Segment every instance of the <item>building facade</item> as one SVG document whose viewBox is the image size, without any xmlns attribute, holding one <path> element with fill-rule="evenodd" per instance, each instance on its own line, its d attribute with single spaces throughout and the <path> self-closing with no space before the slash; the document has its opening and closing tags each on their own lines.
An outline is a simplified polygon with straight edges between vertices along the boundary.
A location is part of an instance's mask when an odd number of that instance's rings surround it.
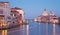
<svg viewBox="0 0 60 35">
<path fill-rule="evenodd" d="M 10 16 L 10 6 L 9 2 L 0 2 L 0 29 L 5 28 L 8 20 L 8 16 Z M 7 30 L 5 30 L 1 30 L 0 33 L 0 35 L 7 35 L 3 33 L 5 32 L 3 31 L 5 31 L 6 34 Z"/>
<path fill-rule="evenodd" d="M 15 7 L 16 8 L 11 8 L 11 12 L 12 22 L 15 23 L 17 22 L 20 23 L 23 21 L 24 16 L 24 12 L 21 8 Z"/>
<path fill-rule="evenodd" d="M 58 23 L 59 21 L 58 17 L 52 12 L 54 11 L 50 11 L 50 13 L 47 13 L 46 9 L 44 9 L 42 15 L 40 16 L 38 16 L 38 21 L 41 22 L 45 22 L 54 23 Z"/>
<path fill-rule="evenodd" d="M 10 14 L 11 15 L 11 19 L 12 20 L 10 26 L 12 26 L 13 27 L 14 26 L 15 28 L 9 29 L 8 32 L 10 32 L 10 33 L 8 33 L 8 35 L 23 35 L 23 29 L 24 29 L 24 26 L 22 25 L 20 26 L 21 23 L 23 23 L 23 18 L 24 18 L 24 11 L 21 8 L 15 7 L 15 8 L 11 8 L 11 13 Z M 17 27 L 16 27 L 17 26 Z"/>
<path fill-rule="evenodd" d="M 3 21 L 7 22 L 8 20 L 8 16 L 10 16 L 10 6 L 9 2 L 0 2 L 0 19 L 2 15 L 3 16 L 4 16 L 3 20 L 4 19 Z"/>
<path fill-rule="evenodd" d="M 16 7 L 15 8 L 10 8 L 10 3 L 9 2 L 0 2 L 0 30 L 2 28 L 2 24 L 3 24 L 4 28 L 5 28 L 5 24 L 2 23 L 5 23 L 6 21 L 7 24 L 6 27 L 8 28 L 8 27 L 12 27 L 15 26 L 16 28 L 13 28 L 13 29 L 9 29 L 9 30 L 8 29 L 7 30 L 2 30 L 0 31 L 0 35 L 23 35 L 23 32 L 22 31 L 23 31 L 23 25 L 20 26 L 20 23 L 22 23 L 24 18 L 24 12 L 23 9 Z M 16 30 L 19 30 L 19 31 L 16 31 Z M 16 27 L 17 25 L 18 27 Z M 13 32 L 14 30 L 15 32 Z M 10 32 L 12 32 L 10 33 Z M 19 26 L 18 25 L 19 25 Z"/>
</svg>

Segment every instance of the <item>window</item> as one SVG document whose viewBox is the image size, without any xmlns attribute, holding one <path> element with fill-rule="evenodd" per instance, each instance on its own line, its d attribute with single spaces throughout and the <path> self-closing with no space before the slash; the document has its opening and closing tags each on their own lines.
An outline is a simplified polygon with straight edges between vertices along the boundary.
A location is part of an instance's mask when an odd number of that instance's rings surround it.
<svg viewBox="0 0 60 35">
<path fill-rule="evenodd" d="M 8 19 L 10 19 L 12 18 L 8 16 Z"/>
<path fill-rule="evenodd" d="M 3 9 L 0 9 L 0 14 L 3 14 Z"/>
<path fill-rule="evenodd" d="M 0 17 L 0 20 L 4 20 L 4 17 Z"/>
</svg>

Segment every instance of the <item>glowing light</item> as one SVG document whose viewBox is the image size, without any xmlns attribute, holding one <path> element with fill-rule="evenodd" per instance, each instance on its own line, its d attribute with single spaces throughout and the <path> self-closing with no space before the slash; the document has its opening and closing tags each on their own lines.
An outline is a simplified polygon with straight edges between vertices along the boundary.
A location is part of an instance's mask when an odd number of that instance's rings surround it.
<svg viewBox="0 0 60 35">
<path fill-rule="evenodd" d="M 56 20 L 54 21 L 57 23 L 60 21 Z"/>
<path fill-rule="evenodd" d="M 35 23 L 37 20 L 38 19 L 34 19 Z"/>
<path fill-rule="evenodd" d="M 29 35 L 29 25 L 26 25 L 26 35 Z"/>
<path fill-rule="evenodd" d="M 57 35 L 56 34 L 55 24 L 53 24 L 53 35 Z"/>
<path fill-rule="evenodd" d="M 13 16 L 14 18 L 14 13 Z"/>
<path fill-rule="evenodd" d="M 46 23 L 46 35 L 48 35 L 48 23 Z"/>
</svg>

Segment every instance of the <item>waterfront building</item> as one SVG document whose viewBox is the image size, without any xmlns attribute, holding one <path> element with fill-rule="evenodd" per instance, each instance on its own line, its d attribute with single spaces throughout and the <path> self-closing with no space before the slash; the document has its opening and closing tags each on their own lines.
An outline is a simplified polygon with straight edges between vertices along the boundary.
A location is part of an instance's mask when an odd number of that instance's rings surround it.
<svg viewBox="0 0 60 35">
<path fill-rule="evenodd" d="M 46 9 L 44 9 L 42 15 L 38 17 L 38 21 L 41 22 L 49 22 L 49 17 L 47 12 Z"/>
<path fill-rule="evenodd" d="M 59 18 L 59 26 L 60 24 L 60 16 Z"/>
<path fill-rule="evenodd" d="M 58 23 L 59 21 L 58 16 L 57 16 L 52 12 L 54 11 L 50 11 L 49 18 L 50 16 L 50 22 L 51 22 L 54 23 L 52 22 Z"/>
<path fill-rule="evenodd" d="M 10 16 L 10 6 L 9 2 L 0 2 L 0 15 L 3 16 L 4 16 L 5 21 L 8 21 L 7 17 Z"/>
<path fill-rule="evenodd" d="M 12 21 L 13 23 L 20 22 L 21 23 L 23 21 L 24 17 L 24 12 L 21 8 L 15 7 L 16 8 L 11 8 L 11 13 Z"/>
<path fill-rule="evenodd" d="M 38 22 L 47 22 L 51 23 L 49 22 L 54 23 L 52 22 L 58 23 L 59 21 L 58 17 L 52 12 L 54 11 L 50 11 L 50 14 L 47 13 L 46 9 L 44 9 L 42 15 L 38 16 Z"/>
<path fill-rule="evenodd" d="M 41 22 L 41 16 L 38 16 L 37 21 L 40 22 Z"/>
<path fill-rule="evenodd" d="M 50 11 L 49 18 L 50 16 L 50 22 L 54 21 L 53 20 L 53 17 L 55 17 L 55 13 L 54 15 L 53 11 Z"/>
<path fill-rule="evenodd" d="M 54 16 L 51 17 L 50 15 L 50 22 L 55 23 L 59 23 L 59 19 L 58 18 L 60 17 L 58 17 L 54 15 Z"/>
<path fill-rule="evenodd" d="M 23 35 L 23 32 L 24 26 L 19 24 L 23 24 L 24 15 L 24 11 L 20 8 L 16 7 L 12 8 L 11 9 L 11 14 L 10 12 L 11 18 L 11 22 L 10 26 L 13 26 L 11 27 L 15 26 L 15 28 L 8 30 L 9 33 L 10 31 L 12 32 L 7 34 L 10 35 Z M 17 26 L 18 27 L 16 27 L 16 26 Z"/>
<path fill-rule="evenodd" d="M 9 2 L 0 2 L 0 29 L 3 28 L 5 28 L 7 24 L 8 20 L 9 22 L 8 16 L 10 16 L 10 6 Z M 8 34 L 4 34 L 7 33 L 7 30 L 0 30 L 0 35 L 6 35 Z"/>
<path fill-rule="evenodd" d="M 21 25 L 18 23 L 22 23 L 22 22 L 24 18 L 24 13 L 23 9 L 17 7 L 13 8 L 10 8 L 10 3 L 8 2 L 0 2 L 0 29 L 3 28 L 7 28 L 12 27 L 12 28 L 4 30 L 0 30 L 0 35 L 23 35 L 23 25 L 19 26 Z M 15 28 L 13 28 L 14 25 Z M 6 23 L 6 24 L 5 25 L 5 23 Z M 5 27 L 2 27 L 3 26 Z M 16 27 L 17 26 L 19 27 Z"/>
</svg>

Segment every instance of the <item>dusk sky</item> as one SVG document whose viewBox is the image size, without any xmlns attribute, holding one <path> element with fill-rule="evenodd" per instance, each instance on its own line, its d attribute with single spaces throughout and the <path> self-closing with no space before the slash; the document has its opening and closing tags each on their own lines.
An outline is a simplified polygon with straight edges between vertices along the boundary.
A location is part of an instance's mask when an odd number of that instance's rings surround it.
<svg viewBox="0 0 60 35">
<path fill-rule="evenodd" d="M 46 9 L 49 14 L 50 10 L 53 10 L 56 15 L 59 16 L 60 16 L 60 0 L 0 0 L 1 3 L 2 1 L 5 2 L 10 2 L 10 6 L 11 8 L 14 7 L 18 7 L 23 9 L 25 13 L 25 18 L 30 18 L 28 19 L 35 18 L 36 18 L 43 13 L 42 12 L 46 7 Z"/>
</svg>

